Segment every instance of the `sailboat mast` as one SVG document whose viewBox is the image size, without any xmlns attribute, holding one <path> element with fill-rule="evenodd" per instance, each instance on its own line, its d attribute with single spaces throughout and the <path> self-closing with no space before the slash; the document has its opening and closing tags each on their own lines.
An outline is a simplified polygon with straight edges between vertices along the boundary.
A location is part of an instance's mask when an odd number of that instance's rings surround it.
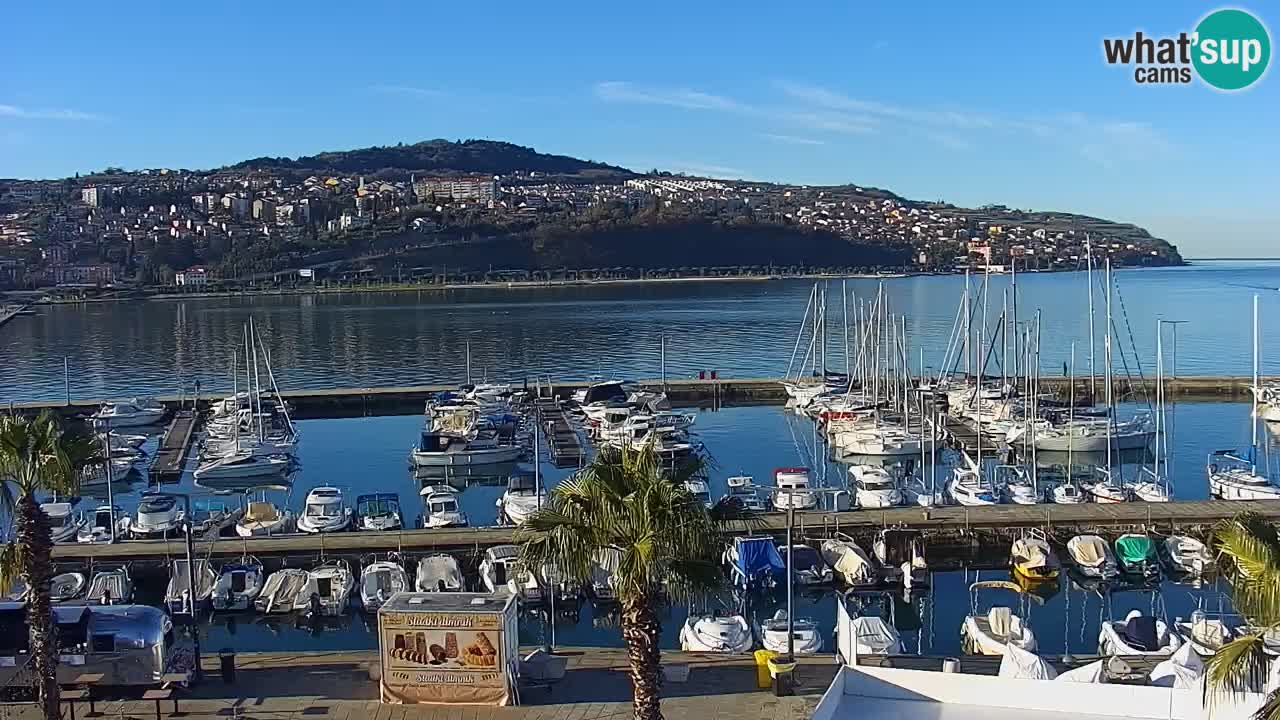
<svg viewBox="0 0 1280 720">
<path fill-rule="evenodd" d="M 1258 424 L 1257 420 L 1258 412 L 1259 360 L 1259 322 L 1258 317 L 1259 297 L 1256 293 L 1253 298 L 1252 333 L 1252 380 L 1253 386 L 1251 416 L 1251 450 L 1250 459 L 1252 472 L 1256 473 L 1256 462 L 1258 439 Z"/>
<path fill-rule="evenodd" d="M 821 373 L 825 383 L 827 373 L 827 325 L 826 308 L 828 297 L 828 286 L 825 280 L 822 285 L 822 314 L 820 327 L 821 333 Z"/>
<path fill-rule="evenodd" d="M 842 308 L 844 332 L 844 336 L 843 340 L 844 348 L 845 372 L 846 376 L 851 376 L 849 333 L 848 299 L 847 280 L 842 280 Z"/>
<path fill-rule="evenodd" d="M 1012 306 L 1012 325 L 1015 339 L 1013 375 L 1016 381 L 1020 370 L 1025 370 L 1030 374 L 1029 368 L 1020 367 L 1020 355 L 1016 346 L 1017 341 L 1020 337 L 1017 314 L 1018 301 L 1016 289 L 1016 259 L 1011 254 L 1010 259 L 1011 276 L 1010 291 Z"/>
<path fill-rule="evenodd" d="M 238 430 L 239 414 L 238 381 L 238 351 L 233 345 L 233 365 L 232 369 L 233 381 L 233 392 L 232 396 L 234 409 L 233 414 L 237 426 L 234 433 L 235 441 L 235 449 L 238 454 L 239 448 L 239 434 Z"/>
<path fill-rule="evenodd" d="M 1156 386 L 1155 440 L 1155 450 L 1153 468 L 1157 481 L 1161 473 L 1161 439 L 1163 407 L 1163 364 L 1162 341 L 1162 320 L 1157 320 L 1156 353 L 1156 371 L 1157 375 Z"/>
<path fill-rule="evenodd" d="M 1095 403 L 1096 395 L 1095 380 L 1096 376 L 1095 357 L 1096 338 L 1095 333 L 1095 317 L 1093 293 L 1093 267 L 1090 238 L 1087 234 L 1085 244 L 1087 267 L 1087 294 L 1088 298 L 1089 346 L 1090 394 L 1090 401 Z"/>
<path fill-rule="evenodd" d="M 1106 434 L 1107 446 L 1106 458 L 1108 472 L 1112 466 L 1112 454 L 1114 414 L 1111 368 L 1112 359 L 1111 355 L 1112 329 L 1112 285 L 1110 257 L 1106 262 L 1105 276 L 1106 288 L 1106 331 L 1104 335 L 1104 366 L 1105 398 L 1107 410 L 1107 430 Z"/>
<path fill-rule="evenodd" d="M 970 289 L 970 269 L 966 268 L 965 273 L 965 287 L 962 298 L 964 315 L 963 322 L 964 337 L 963 344 L 965 372 L 967 378 L 971 378 L 972 374 L 970 339 L 971 330 Z"/>
<path fill-rule="evenodd" d="M 256 403 L 256 415 L 259 441 L 265 440 L 265 430 L 263 424 L 262 406 L 261 397 L 261 387 L 259 373 L 259 367 L 257 353 L 256 331 L 252 317 L 249 321 L 250 334 L 249 338 L 253 352 L 252 359 L 254 388 L 254 392 L 251 397 Z"/>
</svg>

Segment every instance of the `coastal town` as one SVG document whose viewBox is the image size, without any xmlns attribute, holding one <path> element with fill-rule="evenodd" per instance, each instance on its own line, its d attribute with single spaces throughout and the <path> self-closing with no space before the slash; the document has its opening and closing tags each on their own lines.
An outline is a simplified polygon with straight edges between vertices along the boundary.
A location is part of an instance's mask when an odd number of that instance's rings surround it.
<svg viewBox="0 0 1280 720">
<path fill-rule="evenodd" d="M 903 272 L 953 272 L 971 268 L 1002 272 L 1012 264 L 1027 270 L 1079 269 L 1088 245 L 1120 266 L 1181 264 L 1177 249 L 1134 226 L 1063 213 L 1023 211 L 997 206 L 968 209 L 942 203 L 909 201 L 883 190 L 852 185 L 819 187 L 688 177 L 655 171 L 642 175 L 609 166 L 609 172 L 554 173 L 516 168 L 500 174 L 472 172 L 317 172 L 247 163 L 218 170 L 113 170 L 60 180 L 0 180 L 0 290 L 142 288 L 185 291 L 265 285 L 323 284 L 375 277 L 422 283 L 630 277 L 634 268 L 571 266 L 538 256 L 541 241 L 589 230 L 606 235 L 622 223 L 652 227 L 695 219 L 732 231 L 757 228 L 804 233 L 842 249 L 851 244 L 876 250 L 859 268 L 834 258 L 828 263 L 786 260 L 784 253 L 766 263 L 728 255 L 712 269 L 693 260 L 680 266 L 639 269 L 640 277 L 801 274 L 825 269 Z M 525 239 L 528 255 L 466 251 L 504 237 Z"/>
</svg>

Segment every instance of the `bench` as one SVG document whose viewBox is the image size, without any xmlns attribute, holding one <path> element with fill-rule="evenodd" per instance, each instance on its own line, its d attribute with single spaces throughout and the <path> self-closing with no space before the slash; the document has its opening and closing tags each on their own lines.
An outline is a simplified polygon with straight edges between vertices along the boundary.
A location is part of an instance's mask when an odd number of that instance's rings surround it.
<svg viewBox="0 0 1280 720">
<path fill-rule="evenodd" d="M 145 691 L 142 697 L 142 701 L 155 701 L 156 720 L 161 720 L 161 702 L 167 700 L 172 700 L 174 704 L 173 712 L 178 713 L 178 699 L 172 688 L 165 688 L 161 689 L 150 689 Z"/>
<path fill-rule="evenodd" d="M 86 688 L 65 688 L 60 691 L 60 701 L 67 703 L 69 711 L 70 720 L 76 720 L 75 703 L 87 701 L 92 702 L 90 691 Z"/>
</svg>

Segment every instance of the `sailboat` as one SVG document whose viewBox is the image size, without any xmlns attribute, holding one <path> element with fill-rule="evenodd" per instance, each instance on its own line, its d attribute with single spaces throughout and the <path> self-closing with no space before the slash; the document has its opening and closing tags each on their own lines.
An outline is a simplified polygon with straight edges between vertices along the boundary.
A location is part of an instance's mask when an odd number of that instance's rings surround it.
<svg viewBox="0 0 1280 720">
<path fill-rule="evenodd" d="M 1151 468 L 1144 467 L 1140 471 L 1140 480 L 1131 487 L 1133 494 L 1138 500 L 1148 502 L 1168 502 L 1173 496 L 1172 487 L 1168 481 L 1167 472 L 1161 473 L 1162 457 L 1167 467 L 1168 445 L 1165 416 L 1162 338 L 1163 321 L 1157 321 L 1156 351 L 1157 355 L 1156 407 L 1155 422 L 1155 449 Z"/>
<path fill-rule="evenodd" d="M 1210 454 L 1207 464 L 1210 494 L 1223 500 L 1243 500 L 1280 499 L 1280 488 L 1273 484 L 1267 475 L 1260 471 L 1257 462 L 1258 434 L 1258 394 L 1254 393 L 1252 402 L 1251 425 L 1251 445 L 1246 454 L 1239 454 L 1230 450 L 1220 450 Z M 1258 305 L 1259 299 L 1256 294 L 1253 299 L 1253 385 L 1258 386 L 1259 364 Z"/>
</svg>

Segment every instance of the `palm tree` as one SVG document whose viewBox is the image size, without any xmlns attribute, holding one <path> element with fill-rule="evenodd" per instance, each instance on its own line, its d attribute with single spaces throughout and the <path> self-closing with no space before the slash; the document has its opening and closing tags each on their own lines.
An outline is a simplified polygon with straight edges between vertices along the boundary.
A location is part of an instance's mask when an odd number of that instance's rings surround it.
<svg viewBox="0 0 1280 720">
<path fill-rule="evenodd" d="M 1218 568 L 1231 587 L 1233 606 L 1244 617 L 1247 630 L 1220 648 L 1206 663 L 1206 699 L 1211 703 L 1220 696 L 1238 696 L 1245 692 L 1261 692 L 1267 683 L 1270 658 L 1265 652 L 1264 637 L 1268 632 L 1280 631 L 1280 536 L 1275 525 L 1254 513 L 1245 513 L 1215 526 L 1209 542 L 1216 555 Z M 1256 720 L 1280 720 L 1280 689 L 1270 693 L 1255 715 Z"/>
<path fill-rule="evenodd" d="M 36 492 L 53 492 L 68 496 L 77 494 L 80 468 L 93 457 L 93 442 L 88 436 L 65 431 L 51 412 L 46 411 L 34 419 L 17 416 L 0 416 L 0 500 L 14 521 L 15 534 L 10 542 L 0 547 L 0 587 L 8 588 L 18 578 L 27 586 L 27 618 L 30 631 L 30 647 L 39 703 L 47 720 L 59 718 L 59 690 L 56 678 L 56 651 L 52 625 L 50 592 L 52 538 L 49 520 L 36 497 Z"/>
<path fill-rule="evenodd" d="M 640 451 L 601 452 L 589 466 L 554 488 L 546 505 L 526 520 L 516 532 L 516 542 L 522 543 L 521 562 L 530 569 L 553 566 L 566 576 L 586 581 L 598 550 L 616 547 L 622 556 L 612 581 L 621 607 L 621 632 L 628 652 L 633 690 L 633 709 L 636 720 L 660 720 L 660 607 L 665 596 L 684 601 L 716 591 L 725 581 L 720 561 L 725 545 L 724 531 L 734 522 L 753 522 L 738 506 L 722 503 L 709 511 L 684 487 L 684 481 L 700 473 L 706 462 L 696 457 L 673 467 L 660 460 L 651 447 Z"/>
</svg>

